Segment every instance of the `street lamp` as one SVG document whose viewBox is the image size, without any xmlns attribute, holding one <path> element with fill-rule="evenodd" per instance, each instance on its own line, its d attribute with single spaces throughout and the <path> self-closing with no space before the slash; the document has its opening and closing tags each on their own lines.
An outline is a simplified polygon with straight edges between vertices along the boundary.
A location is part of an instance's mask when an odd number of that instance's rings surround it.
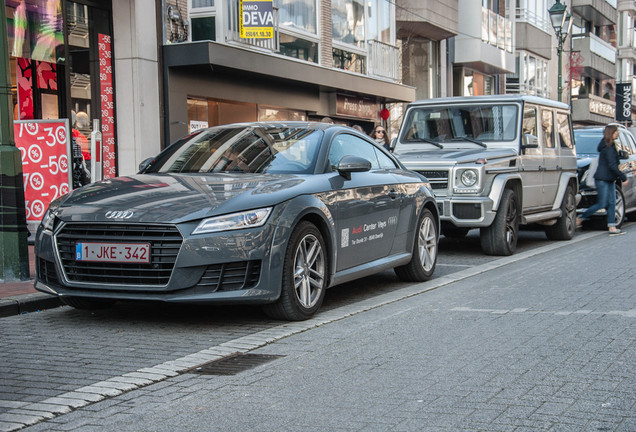
<svg viewBox="0 0 636 432">
<path fill-rule="evenodd" d="M 565 5 L 560 2 L 560 0 L 556 0 L 555 4 L 548 10 L 553 28 L 554 28 L 558 43 L 557 49 L 558 61 L 558 101 L 562 101 L 562 58 L 563 44 L 569 35 L 573 22 L 572 17 L 567 11 Z"/>
</svg>

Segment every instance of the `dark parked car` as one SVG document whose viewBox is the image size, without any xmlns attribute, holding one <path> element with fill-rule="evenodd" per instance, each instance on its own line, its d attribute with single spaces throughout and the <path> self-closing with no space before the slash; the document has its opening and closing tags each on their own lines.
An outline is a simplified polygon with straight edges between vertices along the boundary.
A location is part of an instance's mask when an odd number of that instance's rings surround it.
<svg viewBox="0 0 636 432">
<path fill-rule="evenodd" d="M 404 168 L 398 160 L 363 134 L 347 127 L 320 123 L 289 122 L 237 124 L 201 130 L 172 144 L 142 168 L 140 174 L 101 181 L 74 191 L 50 204 L 35 238 L 37 290 L 60 296 L 66 303 L 77 308 L 103 307 L 119 300 L 155 300 L 179 303 L 224 303 L 263 304 L 265 312 L 273 318 L 299 320 L 311 317 L 320 308 L 326 288 L 392 268 L 402 280 L 423 281 L 432 277 L 437 262 L 439 219 L 434 198 L 426 178 Z"/>
<path fill-rule="evenodd" d="M 596 202 L 597 194 L 592 176 L 589 175 L 589 168 L 592 160 L 598 156 L 597 147 L 603 136 L 604 127 L 598 126 L 577 128 L 574 131 L 577 160 L 579 187 L 582 198 L 577 208 L 577 213 L 582 213 Z M 619 153 L 621 157 L 619 168 L 627 175 L 628 185 L 624 187 L 619 180 L 616 184 L 616 213 L 615 218 L 617 226 L 621 226 L 630 212 L 636 211 L 636 179 L 634 175 L 636 171 L 636 138 L 623 126 L 618 123 L 619 136 L 617 142 Z M 605 227 L 606 211 L 602 209 L 593 216 L 604 221 L 598 224 Z"/>
</svg>

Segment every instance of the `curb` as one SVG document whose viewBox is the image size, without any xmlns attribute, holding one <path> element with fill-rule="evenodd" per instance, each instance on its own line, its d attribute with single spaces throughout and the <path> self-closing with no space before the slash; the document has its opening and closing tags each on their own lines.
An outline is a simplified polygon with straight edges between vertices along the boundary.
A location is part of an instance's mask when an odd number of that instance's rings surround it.
<svg viewBox="0 0 636 432">
<path fill-rule="evenodd" d="M 45 294 L 35 293 L 2 298 L 0 298 L 0 318 L 31 312 L 35 312 L 45 309 L 54 308 L 62 305 L 61 300 L 57 297 Z"/>
</svg>

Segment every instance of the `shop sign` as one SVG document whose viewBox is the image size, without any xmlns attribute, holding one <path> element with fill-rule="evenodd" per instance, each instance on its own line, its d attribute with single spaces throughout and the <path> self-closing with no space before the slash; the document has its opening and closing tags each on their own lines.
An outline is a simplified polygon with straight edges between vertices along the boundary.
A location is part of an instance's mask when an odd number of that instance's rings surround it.
<svg viewBox="0 0 636 432">
<path fill-rule="evenodd" d="M 632 83 L 617 83 L 616 86 L 616 121 L 621 122 L 631 121 L 632 107 Z"/>
<path fill-rule="evenodd" d="M 589 101 L 589 109 L 590 113 L 604 116 L 614 118 L 615 109 L 613 105 L 603 102 L 603 101 L 590 98 Z"/>
<path fill-rule="evenodd" d="M 336 97 L 336 114 L 341 115 L 359 118 L 371 119 L 373 120 L 377 119 L 380 109 L 380 105 L 369 99 L 338 94 Z"/>
<path fill-rule="evenodd" d="M 274 30 L 273 5 L 271 0 L 240 0 L 240 20 L 239 25 L 241 38 L 273 39 Z"/>
<path fill-rule="evenodd" d="M 100 82 L 101 122 L 103 161 L 102 163 L 103 169 L 102 179 L 112 178 L 116 176 L 115 139 L 114 128 L 115 130 L 114 115 L 113 82 L 112 77 L 112 61 L 111 36 L 103 34 L 99 34 L 98 51 Z"/>
<path fill-rule="evenodd" d="M 197 130 L 201 129 L 208 128 L 208 122 L 206 121 L 202 121 L 190 120 L 189 125 L 189 133 L 195 132 Z"/>
<path fill-rule="evenodd" d="M 44 120 L 14 121 L 14 134 L 16 146 L 20 151 L 21 155 L 25 198 L 26 220 L 30 222 L 40 222 L 51 201 L 67 193 L 71 190 L 69 186 L 72 182 L 71 172 L 69 168 L 69 163 L 71 151 L 70 143 L 69 122 L 67 118 L 62 120 Z"/>
</svg>

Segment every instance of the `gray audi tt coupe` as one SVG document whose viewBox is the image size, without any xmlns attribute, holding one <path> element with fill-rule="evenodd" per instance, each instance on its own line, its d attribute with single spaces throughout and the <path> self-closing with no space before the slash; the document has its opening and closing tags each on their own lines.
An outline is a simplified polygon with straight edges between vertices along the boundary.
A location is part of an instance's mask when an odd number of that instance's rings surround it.
<svg viewBox="0 0 636 432">
<path fill-rule="evenodd" d="M 58 296 L 66 303 L 77 308 L 100 308 L 121 300 L 141 300 L 209 304 L 262 304 L 266 313 L 273 318 L 292 320 L 309 319 L 320 307 L 328 287 L 393 268 L 400 279 L 421 282 L 433 276 L 438 250 L 439 218 L 433 195 L 425 177 L 404 168 L 396 158 L 365 136 L 348 127 L 324 123 L 282 122 L 235 124 L 200 130 L 175 142 L 141 167 L 139 174 L 105 180 L 82 187 L 52 202 L 36 234 L 36 289 Z"/>
</svg>

